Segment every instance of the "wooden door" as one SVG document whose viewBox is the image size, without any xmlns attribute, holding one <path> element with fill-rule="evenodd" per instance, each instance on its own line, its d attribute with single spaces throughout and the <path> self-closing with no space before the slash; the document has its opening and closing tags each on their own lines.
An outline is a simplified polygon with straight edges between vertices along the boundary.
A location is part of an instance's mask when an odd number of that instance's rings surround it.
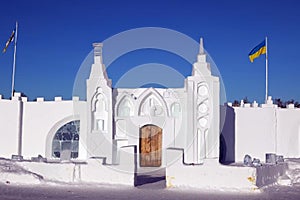
<svg viewBox="0 0 300 200">
<path fill-rule="evenodd" d="M 162 152 L 161 153 L 162 145 L 162 130 L 160 127 L 153 125 L 146 125 L 141 128 L 140 129 L 140 166 L 143 167 L 157 167 L 161 166 L 161 162 Z"/>
</svg>

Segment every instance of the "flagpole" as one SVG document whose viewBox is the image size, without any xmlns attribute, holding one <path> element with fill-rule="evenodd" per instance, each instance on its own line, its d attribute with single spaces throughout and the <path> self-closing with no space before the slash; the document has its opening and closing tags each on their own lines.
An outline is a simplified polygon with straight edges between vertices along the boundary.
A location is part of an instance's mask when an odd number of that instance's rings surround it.
<svg viewBox="0 0 300 200">
<path fill-rule="evenodd" d="M 267 103 L 268 95 L 268 44 L 267 37 L 265 38 L 266 50 L 266 81 L 265 96 L 265 103 Z"/>
<path fill-rule="evenodd" d="M 16 55 L 17 45 L 16 47 L 17 42 L 18 28 L 18 22 L 16 22 L 16 30 L 14 42 L 14 50 L 13 65 L 12 80 L 11 96 L 11 98 L 13 98 L 14 92 L 14 88 L 15 76 L 16 60 Z"/>
</svg>

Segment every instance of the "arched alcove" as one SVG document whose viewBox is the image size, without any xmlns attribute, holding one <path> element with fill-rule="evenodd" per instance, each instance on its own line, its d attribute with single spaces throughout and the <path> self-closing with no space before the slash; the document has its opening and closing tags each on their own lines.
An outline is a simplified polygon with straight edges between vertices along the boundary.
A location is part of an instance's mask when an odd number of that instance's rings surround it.
<svg viewBox="0 0 300 200">
<path fill-rule="evenodd" d="M 117 107 L 117 116 L 120 117 L 125 117 L 134 116 L 134 108 L 133 104 L 130 99 L 126 96 L 122 98 L 119 103 Z"/>
<path fill-rule="evenodd" d="M 51 153 L 52 157 L 57 158 L 61 158 L 62 154 L 67 154 L 64 156 L 71 158 L 76 158 L 78 157 L 79 149 L 79 144 L 80 122 L 79 120 L 76 120 L 69 122 L 60 127 L 56 132 L 52 141 L 52 151 Z"/>
<path fill-rule="evenodd" d="M 92 130 L 95 131 L 105 131 L 107 130 L 107 126 L 108 108 L 108 102 L 106 97 L 103 93 L 101 88 L 97 88 L 97 91 L 92 99 L 92 106 L 91 110 L 92 110 L 91 116 L 92 120 Z"/>
<path fill-rule="evenodd" d="M 137 108 L 137 112 L 136 114 L 140 116 L 149 116 L 147 115 L 156 116 L 169 116 L 169 113 L 168 108 L 166 103 L 160 94 L 153 88 L 149 88 L 146 90 L 139 96 L 138 101 L 136 105 L 138 106 Z"/>
</svg>

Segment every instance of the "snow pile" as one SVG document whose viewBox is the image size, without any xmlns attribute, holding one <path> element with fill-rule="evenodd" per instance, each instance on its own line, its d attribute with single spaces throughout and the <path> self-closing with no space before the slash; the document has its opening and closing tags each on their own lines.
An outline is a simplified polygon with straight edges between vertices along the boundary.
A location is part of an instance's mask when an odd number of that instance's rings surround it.
<svg viewBox="0 0 300 200">
<path fill-rule="evenodd" d="M 287 174 L 287 176 L 291 179 L 291 183 L 293 184 L 300 183 L 300 158 L 289 158 L 291 159 L 287 159 L 289 167 L 289 169 L 286 174 Z"/>
<path fill-rule="evenodd" d="M 43 179 L 43 177 L 39 175 L 26 170 L 17 164 L 17 163 L 10 160 L 0 158 L 0 183 L 13 184 L 40 184 Z"/>
<path fill-rule="evenodd" d="M 280 177 L 279 178 L 277 182 L 279 185 L 286 186 L 293 186 L 297 184 L 300 184 L 300 158 L 289 158 L 284 161 L 288 163 L 288 169 L 286 172 L 286 174 Z"/>
</svg>

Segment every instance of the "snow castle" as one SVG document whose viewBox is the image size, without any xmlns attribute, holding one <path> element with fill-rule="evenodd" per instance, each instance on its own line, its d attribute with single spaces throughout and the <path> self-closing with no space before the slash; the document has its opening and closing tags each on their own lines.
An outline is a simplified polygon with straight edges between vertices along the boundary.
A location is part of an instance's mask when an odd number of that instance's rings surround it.
<svg viewBox="0 0 300 200">
<path fill-rule="evenodd" d="M 117 183 L 134 185 L 135 173 L 141 169 L 166 168 L 167 186 L 191 185 L 195 187 L 209 185 L 231 186 L 226 180 L 231 177 L 232 173 L 239 171 L 240 175 L 233 184 L 248 187 L 264 185 L 270 182 L 255 182 L 251 177 L 258 180 L 258 170 L 264 172 L 269 169 L 265 167 L 258 168 L 244 167 L 239 168 L 220 165 L 219 160 L 223 163 L 237 163 L 243 161 L 244 155 L 248 154 L 264 162 L 266 153 L 272 153 L 281 155 L 285 157 L 300 157 L 300 109 L 295 108 L 291 105 L 286 109 L 277 108 L 270 99 L 264 104 L 243 104 L 239 107 L 234 107 L 229 103 L 220 107 L 219 99 L 220 87 L 219 78 L 211 74 L 210 65 L 207 61 L 201 38 L 197 60 L 192 67 L 192 74 L 185 79 L 183 88 L 112 88 L 112 83 L 106 73 L 102 58 L 102 43 L 94 43 L 94 60 L 87 83 L 87 100 L 83 101 L 76 97 L 68 101 L 64 100 L 60 97 L 55 97 L 54 101 L 45 101 L 43 97 L 33 101 L 29 101 L 19 93 L 15 93 L 11 100 L 0 98 L 0 148 L 0 156 L 8 158 L 15 154 L 28 160 L 39 155 L 51 163 L 65 161 L 50 168 L 57 174 L 57 177 L 51 174 L 43 175 L 55 178 L 66 176 L 59 169 L 66 161 L 70 161 L 68 170 L 75 172 L 67 180 L 74 180 Z M 283 163 L 277 168 L 272 169 L 277 175 L 282 174 L 286 167 Z M 21 162 L 28 168 L 34 170 L 37 163 L 31 162 Z M 220 175 L 215 171 L 224 171 Z M 201 177 L 209 177 L 201 181 Z M 113 171 L 111 166 L 117 166 Z M 193 178 L 196 173 L 199 178 Z"/>
</svg>

